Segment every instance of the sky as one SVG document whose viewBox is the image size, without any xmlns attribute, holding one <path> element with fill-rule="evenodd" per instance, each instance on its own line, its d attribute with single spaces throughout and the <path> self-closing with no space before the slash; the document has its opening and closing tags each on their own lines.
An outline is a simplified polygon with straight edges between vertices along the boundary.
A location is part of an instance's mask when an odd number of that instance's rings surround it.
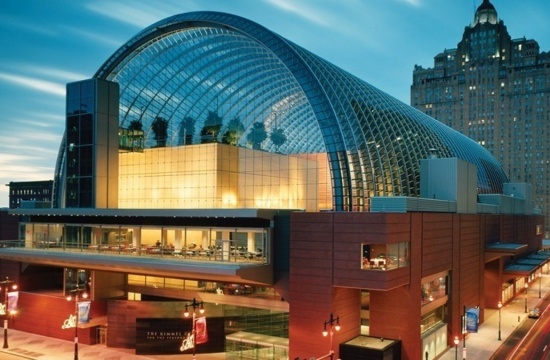
<svg viewBox="0 0 550 360">
<path fill-rule="evenodd" d="M 8 206 L 8 187 L 1 185 L 21 181 L 52 180 L 64 128 L 65 86 L 71 82 L 91 78 L 107 58 L 142 29 L 169 16 L 192 11 L 219 11 L 242 16 L 258 23 L 316 54 L 394 97 L 408 104 L 414 66 L 433 67 L 433 57 L 444 50 L 455 48 L 462 37 L 465 28 L 473 21 L 475 10 L 483 0 L 155 0 L 0 0 L 0 209 Z M 524 37 L 538 41 L 541 51 L 550 51 L 550 0 L 491 0 L 513 39 Z"/>
</svg>

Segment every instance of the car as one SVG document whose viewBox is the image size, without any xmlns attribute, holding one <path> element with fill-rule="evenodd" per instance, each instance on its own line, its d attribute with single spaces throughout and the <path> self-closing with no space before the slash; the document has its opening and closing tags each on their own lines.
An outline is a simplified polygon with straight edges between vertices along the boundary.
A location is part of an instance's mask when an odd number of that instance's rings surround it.
<svg viewBox="0 0 550 360">
<path fill-rule="evenodd" d="M 536 319 L 540 317 L 540 312 L 539 308 L 533 308 L 529 310 L 528 317 Z"/>
</svg>

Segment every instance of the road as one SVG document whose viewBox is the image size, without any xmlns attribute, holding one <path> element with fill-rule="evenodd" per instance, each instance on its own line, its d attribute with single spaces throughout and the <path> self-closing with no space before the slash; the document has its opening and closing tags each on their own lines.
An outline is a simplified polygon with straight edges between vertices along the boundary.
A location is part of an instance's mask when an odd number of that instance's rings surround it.
<svg viewBox="0 0 550 360">
<path fill-rule="evenodd" d="M 494 360 L 500 359 L 513 360 L 538 359 L 543 360 L 550 360 L 550 313 L 548 309 L 550 302 L 550 297 L 548 294 L 540 304 L 541 314 L 540 319 L 533 319 L 527 318 L 522 323 L 497 350 L 490 359 Z"/>
</svg>

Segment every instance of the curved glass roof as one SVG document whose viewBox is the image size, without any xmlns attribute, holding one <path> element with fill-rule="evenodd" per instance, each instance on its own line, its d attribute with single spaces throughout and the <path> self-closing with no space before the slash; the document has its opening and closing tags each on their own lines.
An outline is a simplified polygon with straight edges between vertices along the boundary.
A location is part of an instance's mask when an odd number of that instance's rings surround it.
<svg viewBox="0 0 550 360">
<path fill-rule="evenodd" d="M 158 22 L 145 29 L 125 44 L 102 65 L 95 77 L 117 82 L 120 86 L 120 125 L 128 128 L 133 120 L 143 123 L 146 147 L 156 146 L 151 124 L 158 116 L 168 121 L 167 147 L 215 140 L 239 146 L 251 146 L 250 134 L 258 124 L 263 124 L 268 134 L 277 131 L 284 135 L 285 142 L 269 136 L 255 148 L 286 154 L 328 153 L 333 189 L 334 210 L 362 210 L 370 197 L 399 195 L 419 196 L 420 160 L 427 158 L 435 150 L 438 157 L 457 157 L 477 165 L 479 193 L 500 193 L 507 179 L 499 163 L 477 143 L 282 37 L 249 20 L 229 14 L 213 12 L 196 12 L 177 15 Z"/>
</svg>

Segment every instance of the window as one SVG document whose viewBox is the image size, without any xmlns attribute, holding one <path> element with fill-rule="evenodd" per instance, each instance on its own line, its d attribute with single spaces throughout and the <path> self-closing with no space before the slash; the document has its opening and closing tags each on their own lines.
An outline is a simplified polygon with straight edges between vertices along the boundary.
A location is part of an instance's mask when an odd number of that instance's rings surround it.
<svg viewBox="0 0 550 360">
<path fill-rule="evenodd" d="M 390 270 L 409 265 L 409 242 L 399 242 L 401 243 L 387 244 L 362 244 L 361 247 L 362 255 L 361 260 L 362 258 L 361 268 L 371 270 Z"/>
<path fill-rule="evenodd" d="M 429 304 L 435 300 L 446 297 L 448 295 L 447 276 L 446 274 L 443 275 L 423 280 L 421 287 L 421 297 L 422 295 L 421 304 L 424 305 Z"/>
</svg>

